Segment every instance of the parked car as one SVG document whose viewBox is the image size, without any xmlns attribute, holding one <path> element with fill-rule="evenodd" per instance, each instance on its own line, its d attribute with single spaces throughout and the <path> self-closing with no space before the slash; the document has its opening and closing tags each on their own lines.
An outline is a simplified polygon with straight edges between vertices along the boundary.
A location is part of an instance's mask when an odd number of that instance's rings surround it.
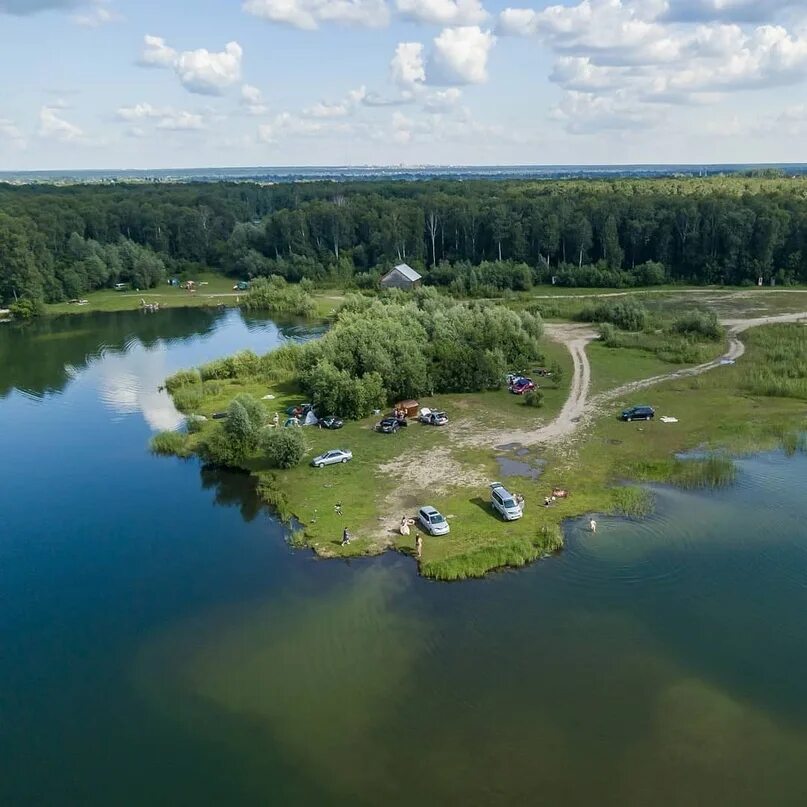
<svg viewBox="0 0 807 807">
<path fill-rule="evenodd" d="M 514 394 L 521 395 L 525 393 L 536 389 L 536 385 L 531 379 L 524 377 L 518 377 L 510 384 L 510 391 Z"/>
<path fill-rule="evenodd" d="M 515 496 L 508 491 L 504 486 L 499 483 L 494 483 L 490 485 L 491 491 L 491 504 L 494 510 L 500 514 L 504 520 L 508 521 L 513 520 L 517 520 L 523 516 L 523 510 L 516 501 Z"/>
<path fill-rule="evenodd" d="M 319 427 L 330 430 L 334 430 L 342 428 L 344 424 L 343 420 L 334 416 L 328 416 L 318 419 Z"/>
<path fill-rule="evenodd" d="M 634 407 L 627 409 L 622 412 L 620 417 L 622 421 L 630 422 L 634 420 L 652 420 L 655 415 L 655 410 L 650 406 L 634 406 Z"/>
<path fill-rule="evenodd" d="M 388 417 L 381 420 L 376 426 L 376 430 L 382 433 L 388 434 L 397 433 L 401 425 L 397 419 L 393 417 Z"/>
<path fill-rule="evenodd" d="M 441 426 L 448 423 L 448 418 L 445 412 L 432 410 L 429 410 L 421 413 L 419 417 L 420 422 L 425 424 L 432 425 Z"/>
<path fill-rule="evenodd" d="M 450 532 L 450 526 L 444 516 L 437 511 L 434 507 L 428 506 L 422 506 L 418 512 L 418 521 L 423 529 L 431 535 L 444 535 Z"/>
<path fill-rule="evenodd" d="M 316 457 L 311 461 L 311 465 L 316 468 L 320 468 L 324 466 L 349 462 L 353 457 L 351 450 L 335 449 L 326 452 Z"/>
</svg>

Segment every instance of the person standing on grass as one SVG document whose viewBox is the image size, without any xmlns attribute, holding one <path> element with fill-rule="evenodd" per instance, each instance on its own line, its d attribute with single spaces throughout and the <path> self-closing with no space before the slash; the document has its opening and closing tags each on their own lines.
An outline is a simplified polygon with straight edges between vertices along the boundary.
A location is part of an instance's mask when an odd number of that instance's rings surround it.
<svg viewBox="0 0 807 807">
<path fill-rule="evenodd" d="M 422 557 L 422 549 L 423 543 L 422 536 L 418 535 L 416 539 L 416 555 L 419 561 Z"/>
<path fill-rule="evenodd" d="M 350 534 L 346 526 L 343 530 L 341 546 L 345 546 L 350 544 Z"/>
</svg>

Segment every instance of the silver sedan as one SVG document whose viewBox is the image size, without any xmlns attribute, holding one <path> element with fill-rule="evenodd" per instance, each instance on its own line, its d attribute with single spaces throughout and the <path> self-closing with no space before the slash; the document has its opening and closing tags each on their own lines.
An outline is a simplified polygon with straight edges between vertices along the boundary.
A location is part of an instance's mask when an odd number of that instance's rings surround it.
<svg viewBox="0 0 807 807">
<path fill-rule="evenodd" d="M 312 460 L 311 465 L 319 469 L 324 466 L 349 462 L 353 457 L 351 450 L 335 449 L 323 453 Z"/>
</svg>

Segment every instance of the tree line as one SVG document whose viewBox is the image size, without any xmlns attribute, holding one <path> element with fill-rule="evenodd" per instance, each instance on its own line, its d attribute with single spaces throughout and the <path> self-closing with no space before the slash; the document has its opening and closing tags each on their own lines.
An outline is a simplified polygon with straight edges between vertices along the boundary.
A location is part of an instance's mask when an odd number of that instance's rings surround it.
<svg viewBox="0 0 807 807">
<path fill-rule="evenodd" d="M 56 302 L 124 281 L 136 288 L 154 287 L 170 276 L 190 277 L 205 267 L 241 278 L 278 275 L 294 283 L 306 278 L 316 282 L 362 287 L 375 287 L 380 273 L 403 260 L 423 273 L 426 283 L 472 297 L 549 282 L 572 286 L 635 286 L 669 282 L 751 284 L 761 277 L 783 283 L 807 282 L 807 179 L 729 176 L 704 179 L 536 180 L 459 180 L 290 183 L 264 186 L 256 183 L 119 184 L 107 186 L 0 186 L 0 298 L 7 303 L 19 297 Z"/>
</svg>

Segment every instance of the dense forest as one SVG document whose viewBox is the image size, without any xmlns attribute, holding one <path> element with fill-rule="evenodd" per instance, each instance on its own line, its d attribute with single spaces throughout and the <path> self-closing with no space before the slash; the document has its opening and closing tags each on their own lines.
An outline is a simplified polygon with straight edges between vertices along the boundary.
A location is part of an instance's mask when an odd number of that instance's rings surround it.
<svg viewBox="0 0 807 807">
<path fill-rule="evenodd" d="M 315 282 L 362 287 L 374 287 L 381 272 L 402 260 L 423 272 L 427 284 L 448 287 L 454 293 L 479 296 L 551 282 L 569 286 L 616 286 L 653 285 L 667 282 L 749 284 L 761 277 L 781 283 L 807 282 L 807 179 L 774 179 L 736 176 L 705 179 L 652 179 L 529 181 L 320 182 L 261 185 L 252 183 L 120 184 L 101 186 L 0 186 L 0 300 L 8 304 L 18 298 L 56 302 L 123 281 L 135 288 L 150 288 L 173 276 L 188 277 L 206 267 L 240 278 L 279 275 L 292 282 L 307 278 Z"/>
</svg>

